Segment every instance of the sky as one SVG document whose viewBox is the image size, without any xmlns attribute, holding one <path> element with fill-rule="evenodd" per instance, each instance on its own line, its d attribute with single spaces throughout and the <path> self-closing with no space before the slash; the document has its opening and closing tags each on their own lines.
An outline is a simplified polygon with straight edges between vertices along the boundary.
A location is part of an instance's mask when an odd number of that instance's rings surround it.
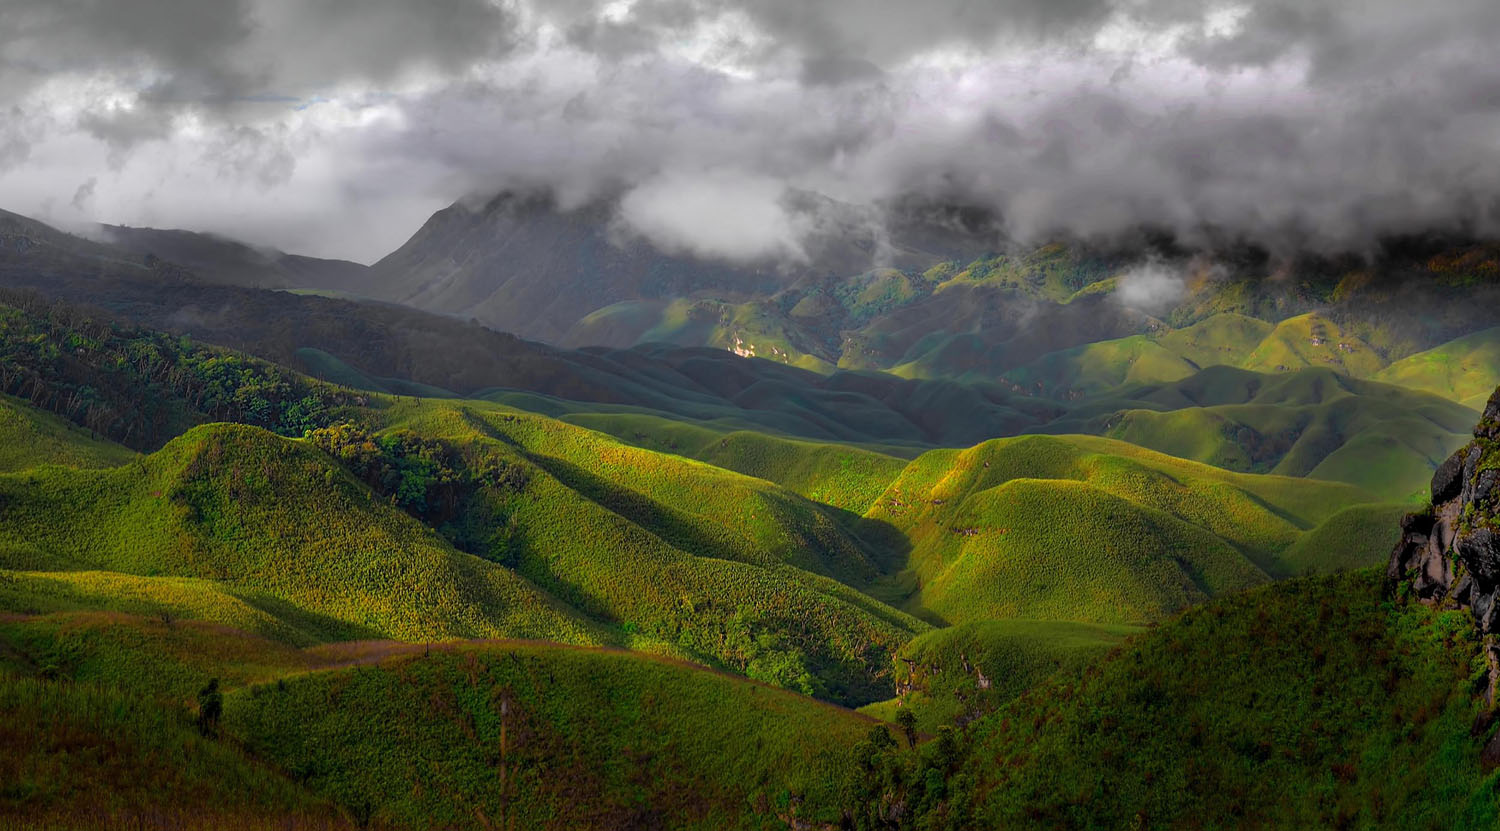
<svg viewBox="0 0 1500 831">
<path fill-rule="evenodd" d="M 1365 250 L 1384 235 L 1443 230 L 1494 236 L 1500 226 L 1500 4 L 1492 0 L 1256 0 L 1220 3 L 1177 0 L 231 0 L 0 0 L 0 207 L 78 229 L 94 222 L 210 231 L 294 252 L 372 262 L 400 245 L 433 212 L 454 202 L 519 189 L 550 192 L 563 210 L 607 198 L 620 228 L 670 250 L 738 262 L 802 257 L 816 221 L 789 195 L 808 191 L 870 210 L 910 197 L 990 209 L 998 237 L 1023 243 L 1063 236 L 1109 241 L 1150 225 L 1199 242 L 1232 239 L 1284 250 Z"/>
</svg>

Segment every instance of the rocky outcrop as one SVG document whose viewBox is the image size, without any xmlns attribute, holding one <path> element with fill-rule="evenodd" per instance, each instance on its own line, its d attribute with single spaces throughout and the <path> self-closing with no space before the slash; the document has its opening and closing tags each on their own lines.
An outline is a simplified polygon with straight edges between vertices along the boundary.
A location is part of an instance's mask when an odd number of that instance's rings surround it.
<svg viewBox="0 0 1500 831">
<path fill-rule="evenodd" d="M 1408 590 L 1423 602 L 1470 609 L 1479 632 L 1486 635 L 1500 634 L 1500 388 L 1490 398 L 1471 442 L 1439 466 L 1431 482 L 1431 506 L 1427 511 L 1408 515 L 1402 520 L 1402 535 L 1392 553 L 1387 570 L 1387 587 L 1393 592 Z"/>
<path fill-rule="evenodd" d="M 1489 400 L 1471 441 L 1438 467 L 1431 482 L 1431 507 L 1426 511 L 1407 515 L 1401 522 L 1401 536 L 1388 561 L 1386 585 L 1388 594 L 1410 597 L 1443 608 L 1468 609 L 1482 637 L 1489 678 L 1484 705 L 1472 731 L 1476 737 L 1489 733 L 1500 712 L 1496 707 L 1500 681 L 1500 633 L 1500 388 Z M 1490 736 L 1481 753 L 1481 762 L 1488 768 L 1500 767 L 1500 731 Z"/>
</svg>

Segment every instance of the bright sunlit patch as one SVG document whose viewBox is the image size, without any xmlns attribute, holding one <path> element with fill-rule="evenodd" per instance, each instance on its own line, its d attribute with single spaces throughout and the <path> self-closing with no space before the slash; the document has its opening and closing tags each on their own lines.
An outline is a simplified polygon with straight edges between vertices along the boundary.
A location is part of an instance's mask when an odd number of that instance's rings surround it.
<svg viewBox="0 0 1500 831">
<path fill-rule="evenodd" d="M 616 24 L 625 22 L 630 16 L 635 4 L 634 0 L 613 0 L 604 5 L 600 11 L 599 18 L 604 21 Z"/>
</svg>

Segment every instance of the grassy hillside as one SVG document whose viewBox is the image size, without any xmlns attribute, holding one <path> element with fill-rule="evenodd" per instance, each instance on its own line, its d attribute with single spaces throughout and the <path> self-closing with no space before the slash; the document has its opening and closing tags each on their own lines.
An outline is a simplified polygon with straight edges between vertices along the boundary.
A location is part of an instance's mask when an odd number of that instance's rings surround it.
<svg viewBox="0 0 1500 831">
<path fill-rule="evenodd" d="M 1097 668 L 1063 674 L 976 724 L 960 748 L 927 755 L 926 769 L 955 769 L 945 792 L 919 770 L 908 775 L 905 799 L 925 816 L 908 820 L 914 827 L 929 821 L 945 826 L 1117 828 L 1246 827 L 1486 828 L 1500 817 L 1494 777 L 1478 761 L 1480 741 L 1469 733 L 1480 705 L 1473 693 L 1477 648 L 1466 613 L 1393 608 L 1380 602 L 1379 577 L 1372 571 L 1291 582 L 1215 602 L 1137 639 Z"/>
<path fill-rule="evenodd" d="M 413 640 L 505 635 L 597 644 L 610 636 L 508 570 L 457 551 L 428 529 L 384 503 L 315 449 L 250 427 L 212 425 L 193 429 L 157 453 L 107 472 L 46 468 L 0 477 L 0 497 L 6 504 L 5 522 L 0 527 L 0 565 L 17 570 L 106 571 L 137 575 L 206 578 L 240 590 L 269 595 L 356 630 Z"/>
<path fill-rule="evenodd" d="M 1207 597 L 1248 587 L 1289 572 L 1279 555 L 1304 534 L 1350 504 L 1374 501 L 1374 497 L 1347 485 L 1292 478 L 1237 474 L 1102 438 L 1033 436 L 992 441 L 964 451 L 930 451 L 908 465 L 866 516 L 897 530 L 909 546 L 906 569 L 887 589 L 904 596 L 913 611 L 932 613 L 950 623 L 1013 617 L 1124 623 L 1149 622 Z M 1328 562 L 1342 562 L 1339 550 L 1363 551 L 1366 541 L 1328 533 Z"/>
<path fill-rule="evenodd" d="M 293 640 L 392 637 L 408 640 L 485 637 L 539 638 L 567 643 L 628 643 L 687 655 L 810 692 L 869 700 L 889 689 L 889 655 L 923 625 L 832 580 L 785 564 L 788 559 L 827 573 L 874 573 L 861 548 L 817 505 L 763 481 L 612 442 L 605 436 L 537 417 L 492 412 L 483 418 L 458 406 L 406 405 L 435 439 L 451 438 L 495 472 L 514 467 L 517 475 L 477 490 L 439 535 L 377 495 L 313 446 L 249 428 L 221 424 L 199 428 L 130 466 L 101 472 L 48 468 L 0 478 L 8 519 L 0 529 L 0 565 L 16 571 L 79 571 L 207 580 L 224 589 L 219 597 L 198 582 L 128 587 L 163 608 L 216 608 L 226 621 Z M 51 595 L 94 595 L 101 579 L 48 584 Z M 654 457 L 658 477 L 632 479 Z M 239 608 L 245 601 L 270 614 L 264 621 Z M 537 449 L 522 455 L 514 445 L 523 439 Z M 116 598 L 106 608 L 140 609 Z M 577 465 L 556 454 L 577 453 Z M 460 543 L 490 561 L 456 549 Z M 41 577 L 28 575 L 28 592 Z"/>
<path fill-rule="evenodd" d="M 871 722 L 855 713 L 743 679 L 644 654 L 515 642 L 436 645 L 366 642 L 299 649 L 212 623 L 93 612 L 0 618 L 0 703 L 26 721 L 0 729 L 23 741 L 28 752 L 0 763 L 0 815 L 38 820 L 41 827 L 155 816 L 186 828 L 345 827 L 429 828 L 658 826 L 715 828 L 775 826 L 778 816 L 834 820 L 849 747 L 869 732 Z M 191 727 L 199 691 L 211 677 L 227 692 L 222 741 L 207 740 Z M 823 814 L 799 813 L 804 799 Z M 128 779 L 144 770 L 154 772 L 154 780 Z"/>
<path fill-rule="evenodd" d="M 925 624 L 865 596 L 854 587 L 878 576 L 884 564 L 820 505 L 770 483 L 675 456 L 644 450 L 562 422 L 493 407 L 458 403 L 408 402 L 389 411 L 390 430 L 412 429 L 452 444 L 469 457 L 526 471 L 522 490 L 486 487 L 475 491 L 449 535 L 468 540 L 472 551 L 509 566 L 576 608 L 636 634 L 760 679 L 859 703 L 889 695 L 889 656 Z"/>
<path fill-rule="evenodd" d="M 794 814 L 803 798 L 827 807 L 845 771 L 848 749 L 871 728 L 865 718 L 776 689 L 637 655 L 531 646 L 468 649 L 395 659 L 363 669 L 305 675 L 239 692 L 227 702 L 226 729 L 243 739 L 250 751 L 300 775 L 313 790 L 401 827 L 760 828 Z M 805 820 L 837 821 L 836 813 L 805 816 Z"/>
<path fill-rule="evenodd" d="M 266 591 L 236 586 L 213 579 L 134 575 L 104 571 L 0 571 L 0 611 L 31 615 L 93 611 L 144 616 L 161 620 L 186 619 L 208 621 L 290 645 L 303 646 L 324 642 L 376 637 L 376 630 L 303 609 Z"/>
<path fill-rule="evenodd" d="M 855 584 L 876 577 L 879 568 L 815 503 L 768 482 L 677 456 L 631 446 L 590 430 L 526 414 L 501 412 L 494 408 L 452 409 L 428 407 L 392 425 L 411 428 L 425 435 L 461 441 L 487 438 L 520 448 L 526 459 L 569 487 L 681 549 L 700 555 L 765 565 L 786 564 Z"/>
<path fill-rule="evenodd" d="M 0 623 L 0 641 L 12 656 L 18 656 L 20 668 L 47 679 L 116 689 L 169 707 L 196 708 L 195 694 L 211 679 L 217 678 L 224 688 L 235 688 L 337 664 L 320 653 L 207 620 L 156 615 L 151 617 L 104 611 L 74 611 L 32 616 L 8 615 Z"/>
<path fill-rule="evenodd" d="M 237 594 L 283 604 L 272 617 L 300 638 L 520 636 L 589 643 L 631 643 L 693 657 L 768 681 L 853 703 L 889 696 L 888 658 L 925 625 L 869 597 L 863 590 L 936 621 L 1023 617 L 1126 623 L 1153 621 L 1187 604 L 1287 573 L 1276 555 L 1338 508 L 1373 499 L 1357 490 L 1234 478 L 1116 443 L 1033 438 L 1002 452 L 999 444 L 928 454 L 913 462 L 859 448 L 700 428 L 638 414 L 571 413 L 626 434 L 632 445 L 559 421 L 484 404 L 403 399 L 375 409 L 343 407 L 385 431 L 359 442 L 409 446 L 407 457 L 388 459 L 394 479 L 374 492 L 312 448 L 240 428 L 200 428 L 147 460 L 104 473 L 55 470 L 0 481 L 21 507 L 0 543 L 4 566 L 16 570 L 62 569 L 216 580 Z M 428 454 L 450 455 L 470 479 L 408 494 L 403 483 L 433 463 Z M 42 519 L 81 505 L 90 519 L 49 527 Z M 331 485 L 337 516 L 305 520 Z M 321 546 L 353 553 L 332 563 L 312 555 Z M 376 556 L 382 549 L 416 553 L 414 561 Z M 105 526 L 131 529 L 126 536 L 102 534 Z M 348 603 L 349 588 L 374 602 Z M 1353 539 L 1343 526 L 1328 539 Z"/>
<path fill-rule="evenodd" d="M 726 350 L 745 357 L 757 357 L 822 373 L 833 372 L 836 356 L 828 347 L 798 325 L 795 315 L 789 316 L 773 302 L 732 303 L 699 299 L 676 299 L 668 301 L 641 300 L 617 303 L 597 310 L 582 318 L 557 341 L 565 345 L 588 346 L 607 345 L 630 346 L 640 343 L 666 343 L 689 347 L 707 346 Z"/>
<path fill-rule="evenodd" d="M 969 495 L 941 528 L 947 539 L 917 546 L 922 563 L 932 563 L 916 602 L 951 623 L 1011 617 L 1079 620 L 1114 623 L 1154 621 L 1215 594 L 1247 588 L 1269 578 L 1232 547 L 1200 528 L 1078 482 L 1040 482 L 1023 478 Z"/>
<path fill-rule="evenodd" d="M 1289 264 L 1285 280 L 1250 274 L 1264 262 L 1181 263 L 1182 302 L 1148 315 L 1120 300 L 1130 261 L 1061 245 L 918 270 L 819 275 L 712 296 L 653 278 L 650 297 L 564 298 L 531 279 L 485 295 L 487 307 L 551 332 L 635 347 L 563 350 L 391 306 L 206 285 L 170 262 L 108 264 L 108 246 L 0 245 L 0 275 L 168 326 L 188 326 L 212 339 L 311 370 L 320 380 L 175 334 L 120 326 L 89 311 L 8 294 L 0 308 L 0 393 L 0 468 L 0 664 L 1 746 L 22 748 L 0 763 L 0 825 L 25 818 L 40 827 L 903 827 L 1486 827 L 1496 822 L 1495 776 L 1477 764 L 1479 651 L 1462 616 L 1383 604 L 1369 573 L 1269 584 L 1275 579 L 1378 565 L 1393 541 L 1398 514 L 1473 424 L 1479 384 L 1494 381 L 1493 286 L 1458 268 L 1432 284 L 1450 305 L 1409 302 L 1421 292 L 1343 264 Z M 456 211 L 429 227 L 413 262 L 439 268 L 442 248 L 494 229 Z M 916 714 L 911 737 L 827 701 L 887 719 Z M 210 678 L 229 694 L 222 725 L 210 720 Z M 473 305 L 438 280 L 442 304 Z M 136 455 L 57 418 L 146 452 Z"/>
<path fill-rule="evenodd" d="M 1255 350 L 1276 328 L 1272 323 L 1242 314 L 1228 312 L 1213 315 L 1189 326 L 1169 331 L 1157 337 L 1156 341 L 1161 347 L 1200 368 L 1222 365 L 1229 366 L 1241 366 Z"/>
<path fill-rule="evenodd" d="M 152 827 L 199 831 L 248 831 L 350 829 L 359 827 L 330 803 L 223 743 L 202 737 L 184 711 L 167 709 L 120 690 L 87 684 L 58 683 L 0 673 L 0 745 L 8 749 L 0 758 L 0 825 L 30 831 L 96 828 Z"/>
<path fill-rule="evenodd" d="M 1177 382 L 1126 387 L 1096 398 L 1045 429 L 1091 432 L 1232 470 L 1306 476 L 1358 485 L 1389 500 L 1403 500 L 1423 491 L 1434 467 L 1463 442 L 1477 414 L 1468 408 L 1436 396 L 1383 383 L 1347 378 L 1328 369 L 1307 369 L 1273 376 L 1218 366 Z"/>
<path fill-rule="evenodd" d="M 914 712 L 916 730 L 934 735 L 943 726 L 962 725 L 1005 704 L 1060 671 L 1080 669 L 1101 659 L 1129 636 L 1147 630 L 1131 626 L 1016 619 L 974 622 L 936 630 L 914 638 L 898 653 L 895 665 L 899 698 L 866 706 L 860 711 L 892 721 L 903 708 Z"/>
<path fill-rule="evenodd" d="M 1284 371 L 1305 367 L 1327 367 L 1352 377 L 1366 377 L 1382 369 L 1387 363 L 1372 346 L 1324 315 L 1310 313 L 1281 320 L 1275 328 L 1243 361 L 1242 368 L 1259 371 Z"/>
<path fill-rule="evenodd" d="M 562 416 L 562 420 L 608 434 L 640 447 L 703 461 L 711 465 L 775 483 L 816 502 L 847 512 L 864 513 L 907 463 L 911 449 L 862 446 L 791 439 L 747 430 L 726 431 L 645 415 L 582 413 Z"/>
<path fill-rule="evenodd" d="M 1375 503 L 1352 506 L 1339 511 L 1304 535 L 1278 556 L 1288 574 L 1303 575 L 1340 570 L 1354 570 L 1380 566 L 1387 560 L 1391 546 L 1396 542 L 1401 516 L 1413 509 L 1410 503 Z"/>
<path fill-rule="evenodd" d="M 60 418 L 10 396 L 0 395 L 0 472 L 16 471 L 44 464 L 53 464 L 84 468 L 100 468 L 117 466 L 129 461 L 136 455 L 132 451 L 97 437 Z"/>
<path fill-rule="evenodd" d="M 1500 383 L 1500 327 L 1483 330 L 1398 360 L 1371 377 L 1377 380 L 1442 396 L 1471 408 L 1481 409 L 1489 395 Z"/>
<path fill-rule="evenodd" d="M 1050 354 L 1035 362 L 1007 371 L 1003 377 L 1035 394 L 1061 400 L 1074 400 L 1131 383 L 1171 382 L 1190 376 L 1198 369 L 1195 365 L 1144 335 L 1136 335 L 1127 338 L 1093 343 Z"/>
</svg>

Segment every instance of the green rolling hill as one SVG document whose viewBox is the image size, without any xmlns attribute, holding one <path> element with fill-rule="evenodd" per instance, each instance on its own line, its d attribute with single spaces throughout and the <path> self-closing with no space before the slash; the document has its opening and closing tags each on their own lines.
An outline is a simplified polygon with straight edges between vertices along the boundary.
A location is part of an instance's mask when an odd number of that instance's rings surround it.
<svg viewBox="0 0 1500 831">
<path fill-rule="evenodd" d="M 1289 572 L 1279 554 L 1342 507 L 1374 498 L 1351 486 L 1296 478 L 1237 474 L 1101 438 L 1035 436 L 993 441 L 964 451 L 932 451 L 910 463 L 866 515 L 897 530 L 910 547 L 906 568 L 885 587 L 915 612 L 933 614 L 950 624 L 997 618 L 1043 618 L 1119 623 L 1147 623 L 1206 597 L 1249 587 Z M 1385 553 L 1353 540 L 1342 543 L 1328 534 L 1330 561 L 1372 563 Z"/>
<path fill-rule="evenodd" d="M 497 641 L 428 646 L 381 641 L 300 649 L 216 624 L 126 615 L 76 612 L 0 619 L 0 702 L 16 719 L 0 729 L 23 752 L 0 763 L 8 787 L 0 802 L 0 817 L 60 829 L 72 823 L 171 822 L 185 828 L 444 828 L 512 824 L 604 829 L 631 824 L 758 828 L 781 817 L 834 821 L 849 748 L 871 729 L 871 720 L 847 710 L 743 679 L 640 653 Z M 189 709 L 209 677 L 225 691 L 223 724 L 206 738 L 194 729 Z M 111 752 L 102 758 L 76 750 L 106 744 Z M 150 788 L 137 775 L 151 771 Z M 39 668 L 50 681 L 29 676 Z"/>
<path fill-rule="evenodd" d="M 0 566 L 21 571 L 107 571 L 146 577 L 185 577 L 215 580 L 231 589 L 267 594 L 334 622 L 346 632 L 417 640 L 508 635 L 595 644 L 611 637 L 511 571 L 454 550 L 440 536 L 379 499 L 314 448 L 251 427 L 212 425 L 193 429 L 158 452 L 129 465 L 100 472 L 49 467 L 0 477 L 6 512 L 0 544 Z"/>
<path fill-rule="evenodd" d="M 1349 378 L 1326 368 L 1311 368 L 1272 376 L 1226 367 L 1214 367 L 1177 382 L 1128 386 L 1097 397 L 1045 429 L 1096 433 L 1228 469 L 1310 477 L 1359 485 L 1390 500 L 1405 500 L 1421 492 L 1434 467 L 1462 443 L 1476 412 L 1448 399 L 1384 383 Z"/>
<path fill-rule="evenodd" d="M 1458 402 L 1472 408 L 1480 408 L 1496 386 L 1500 386 L 1500 328 L 1490 328 L 1406 357 L 1391 364 L 1371 377 L 1375 379 L 1407 388 L 1429 392 Z"/>
</svg>

